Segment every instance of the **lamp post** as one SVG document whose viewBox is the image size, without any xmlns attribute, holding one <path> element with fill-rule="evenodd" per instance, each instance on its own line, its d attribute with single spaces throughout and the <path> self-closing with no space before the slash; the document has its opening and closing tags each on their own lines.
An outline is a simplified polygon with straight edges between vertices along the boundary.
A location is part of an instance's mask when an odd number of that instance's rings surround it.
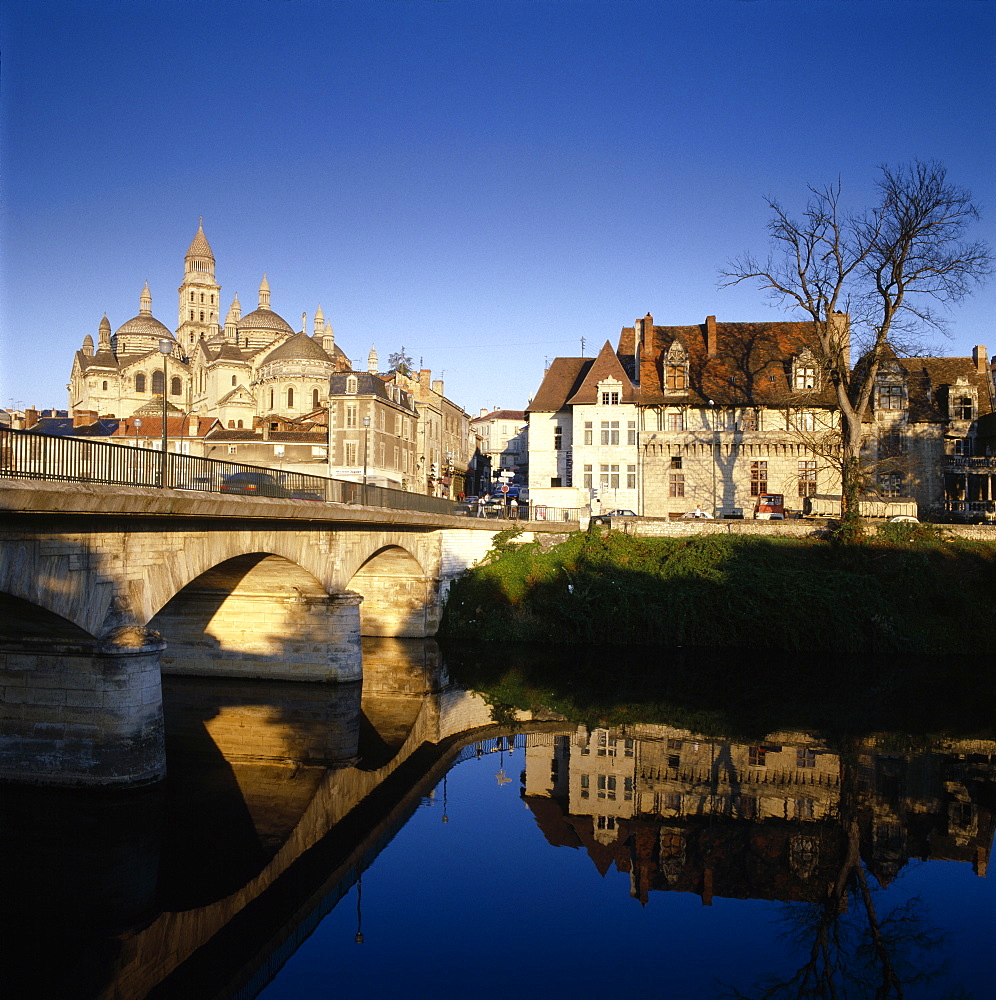
<svg viewBox="0 0 996 1000">
<path fill-rule="evenodd" d="M 718 426 L 716 418 L 716 405 L 714 401 L 710 399 L 709 403 L 712 413 L 712 424 L 713 438 L 712 455 L 713 459 L 712 466 L 712 517 L 716 517 L 717 502 L 716 483 L 716 474 L 718 459 Z"/>
<path fill-rule="evenodd" d="M 167 385 L 168 377 L 167 362 L 172 352 L 174 342 L 164 339 L 160 339 L 158 345 L 159 352 L 163 355 L 163 382 L 162 405 L 162 447 L 160 484 L 164 489 L 167 485 Z"/>
<path fill-rule="evenodd" d="M 366 492 L 367 482 L 368 454 L 368 440 L 369 428 L 371 420 L 369 416 L 364 416 L 362 420 L 364 428 L 364 448 L 363 471 L 363 485 L 364 487 L 363 494 L 364 504 L 367 500 Z"/>
</svg>

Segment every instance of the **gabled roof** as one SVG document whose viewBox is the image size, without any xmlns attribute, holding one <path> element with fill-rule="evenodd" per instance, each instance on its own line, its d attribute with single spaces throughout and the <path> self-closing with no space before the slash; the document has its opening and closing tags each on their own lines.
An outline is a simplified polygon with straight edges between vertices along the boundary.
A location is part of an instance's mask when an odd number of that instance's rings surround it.
<svg viewBox="0 0 996 1000">
<path fill-rule="evenodd" d="M 569 358 L 559 357 L 553 359 L 533 400 L 526 409 L 525 413 L 542 412 L 558 412 L 566 407 L 568 399 L 575 393 L 582 383 L 585 376 L 594 363 L 594 359 L 584 358 Z"/>
<path fill-rule="evenodd" d="M 471 424 L 482 421 L 495 420 L 500 420 L 522 422 L 526 419 L 524 411 L 501 410 L 496 410 L 470 420 Z"/>
<path fill-rule="evenodd" d="M 608 340 L 607 340 L 593 363 L 585 374 L 581 383 L 567 400 L 568 405 L 585 404 L 594 404 L 598 402 L 598 385 L 608 378 L 621 382 L 620 403 L 635 403 L 639 401 L 639 394 Z"/>
</svg>

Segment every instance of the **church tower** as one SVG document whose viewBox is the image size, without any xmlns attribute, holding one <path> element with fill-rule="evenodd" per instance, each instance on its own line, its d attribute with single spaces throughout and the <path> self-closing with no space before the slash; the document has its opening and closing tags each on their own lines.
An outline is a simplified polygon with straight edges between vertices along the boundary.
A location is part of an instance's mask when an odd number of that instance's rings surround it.
<svg viewBox="0 0 996 1000">
<path fill-rule="evenodd" d="M 185 256 L 184 278 L 179 290 L 179 320 L 176 338 L 184 355 L 190 356 L 199 338 L 207 340 L 219 333 L 220 287 L 215 278 L 215 258 L 204 233 L 201 219 L 198 230 Z"/>
</svg>

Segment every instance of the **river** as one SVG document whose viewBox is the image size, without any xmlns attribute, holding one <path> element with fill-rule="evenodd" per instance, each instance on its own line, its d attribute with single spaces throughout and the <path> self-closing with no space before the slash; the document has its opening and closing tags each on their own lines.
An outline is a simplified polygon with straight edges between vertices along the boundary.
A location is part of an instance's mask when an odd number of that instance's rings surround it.
<svg viewBox="0 0 996 1000">
<path fill-rule="evenodd" d="M 367 641 L 363 688 L 164 678 L 169 779 L 163 786 L 126 794 L 4 787 L 1 827 L 5 996 L 92 1000 L 153 998 L 484 997 L 516 993 L 564 998 L 607 992 L 689 1000 L 729 997 L 888 997 L 929 1000 L 996 996 L 991 950 L 996 934 L 996 892 L 988 872 L 996 808 L 996 741 L 976 706 L 939 704 L 868 709 L 833 725 L 841 710 L 825 691 L 816 707 L 799 691 L 774 704 L 769 684 L 718 698 L 705 677 L 722 668 L 715 656 L 671 651 L 675 675 L 691 670 L 696 694 L 650 685 L 646 669 L 620 680 L 616 666 L 642 654 L 630 648 L 602 649 L 593 663 L 538 648 L 440 649 L 434 642 Z M 740 651 L 729 669 L 756 678 L 771 657 Z"/>
</svg>

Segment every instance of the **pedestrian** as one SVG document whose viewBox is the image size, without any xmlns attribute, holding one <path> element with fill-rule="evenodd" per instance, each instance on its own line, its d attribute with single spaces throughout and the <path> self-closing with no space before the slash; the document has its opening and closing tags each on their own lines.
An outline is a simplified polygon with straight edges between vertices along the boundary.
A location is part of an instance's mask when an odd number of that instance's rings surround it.
<svg viewBox="0 0 996 1000">
<path fill-rule="evenodd" d="M 486 494 L 479 499 L 477 515 L 479 517 L 484 517 L 485 515 L 486 506 L 490 498 L 489 494 Z"/>
</svg>

